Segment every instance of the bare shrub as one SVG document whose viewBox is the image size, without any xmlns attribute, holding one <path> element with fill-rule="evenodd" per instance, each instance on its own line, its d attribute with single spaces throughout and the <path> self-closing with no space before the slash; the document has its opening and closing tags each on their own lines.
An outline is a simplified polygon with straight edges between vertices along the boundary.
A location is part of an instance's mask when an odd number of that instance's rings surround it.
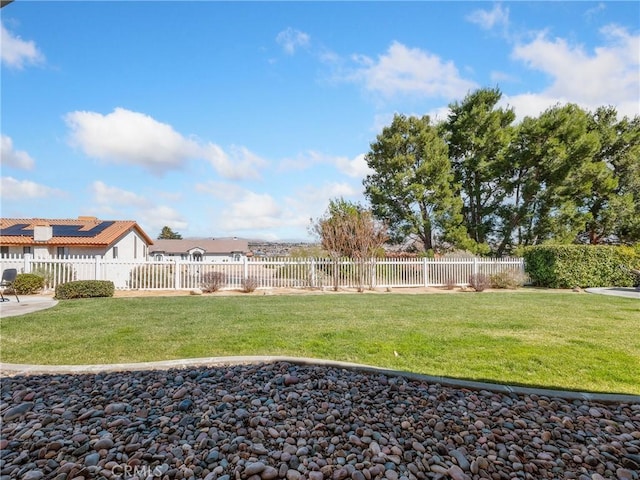
<svg viewBox="0 0 640 480">
<path fill-rule="evenodd" d="M 202 276 L 201 289 L 206 293 L 213 293 L 218 291 L 225 287 L 227 283 L 227 275 L 223 272 L 214 271 L 205 273 Z"/>
<path fill-rule="evenodd" d="M 487 275 L 483 274 L 472 274 L 469 278 L 469 283 L 472 288 L 477 292 L 482 292 L 491 285 L 490 279 Z"/>
<path fill-rule="evenodd" d="M 445 288 L 448 290 L 452 290 L 455 288 L 456 284 L 455 279 L 454 279 L 450 277 L 446 279 L 445 284 Z"/>
<path fill-rule="evenodd" d="M 514 269 L 510 269 L 491 275 L 490 279 L 491 287 L 499 289 L 516 289 L 523 286 L 525 282 L 525 278 L 523 274 L 519 271 Z"/>
<path fill-rule="evenodd" d="M 244 279 L 243 280 L 241 285 L 243 293 L 250 293 L 255 291 L 258 287 L 258 279 L 255 277 L 250 276 Z"/>
</svg>

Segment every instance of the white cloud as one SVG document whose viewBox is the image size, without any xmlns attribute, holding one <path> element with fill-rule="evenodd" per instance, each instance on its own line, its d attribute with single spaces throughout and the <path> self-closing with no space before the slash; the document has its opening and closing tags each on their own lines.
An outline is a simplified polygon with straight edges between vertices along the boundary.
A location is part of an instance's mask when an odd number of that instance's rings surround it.
<svg viewBox="0 0 640 480">
<path fill-rule="evenodd" d="M 354 75 L 349 76 L 351 81 L 361 82 L 368 91 L 388 97 L 405 94 L 452 99 L 462 97 L 475 88 L 476 84 L 461 77 L 453 62 L 449 61 L 444 61 L 436 55 L 416 48 L 409 48 L 398 42 L 394 42 L 387 51 L 375 61 L 365 56 L 358 56 L 353 58 L 360 66 Z"/>
<path fill-rule="evenodd" d="M 136 217 L 145 230 L 147 234 L 154 238 L 158 235 L 164 226 L 168 226 L 173 230 L 179 233 L 188 229 L 188 222 L 184 219 L 183 215 L 173 208 L 168 206 L 159 205 L 154 207 L 143 209 L 138 212 Z"/>
<path fill-rule="evenodd" d="M 91 190 L 93 195 L 94 201 L 102 205 L 122 205 L 132 207 L 134 206 L 141 207 L 149 206 L 149 202 L 144 198 L 132 192 L 116 187 L 107 185 L 101 181 L 95 181 L 91 186 Z"/>
<path fill-rule="evenodd" d="M 367 175 L 373 172 L 366 163 L 365 154 L 361 154 L 352 159 L 345 157 L 337 157 L 335 160 L 335 164 L 339 171 L 353 178 L 363 178 Z"/>
<path fill-rule="evenodd" d="M 311 168 L 317 165 L 330 165 L 334 167 L 341 173 L 353 178 L 362 178 L 371 172 L 364 158 L 364 154 L 361 154 L 351 159 L 347 157 L 339 157 L 327 155 L 316 151 L 308 151 L 303 154 L 295 158 L 288 158 L 281 161 L 278 168 L 282 171 L 303 170 Z"/>
<path fill-rule="evenodd" d="M 614 105 L 622 115 L 638 115 L 640 111 L 640 76 L 638 72 L 640 68 L 640 35 L 632 35 L 625 29 L 612 24 L 600 30 L 605 39 L 605 44 L 595 48 L 593 52 L 587 52 L 582 45 L 573 45 L 561 38 L 549 39 L 545 33 L 539 33 L 533 41 L 515 46 L 512 54 L 515 59 L 523 61 L 529 68 L 543 72 L 550 76 L 552 80 L 550 86 L 539 94 L 528 93 L 510 98 L 514 105 L 521 102 L 529 104 L 538 103 L 541 111 L 558 102 L 573 102 L 591 110 L 602 105 Z M 516 110 L 519 115 L 523 114 Z"/>
<path fill-rule="evenodd" d="M 150 236 L 154 236 L 156 231 L 160 232 L 163 226 L 184 230 L 188 227 L 188 223 L 180 213 L 172 207 L 162 205 L 158 205 L 144 197 L 133 192 L 113 186 L 108 185 L 101 181 L 96 181 L 91 184 L 90 189 L 93 196 L 93 200 L 97 206 L 94 210 L 102 217 L 108 216 L 112 218 L 134 218 Z"/>
<path fill-rule="evenodd" d="M 213 222 L 223 235 L 235 235 L 242 231 L 265 238 L 269 236 L 276 238 L 267 231 L 293 227 L 297 229 L 307 227 L 311 216 L 315 214 L 319 196 L 325 203 L 328 197 L 320 197 L 328 191 L 320 192 L 309 186 L 299 187 L 297 192 L 289 196 L 285 195 L 279 200 L 269 193 L 255 192 L 237 185 L 218 181 L 196 184 L 196 191 L 210 195 L 222 201 L 216 209 L 216 216 Z M 347 191 L 343 187 L 342 192 Z"/>
<path fill-rule="evenodd" d="M 518 79 L 512 75 L 508 73 L 500 71 L 492 71 L 490 74 L 491 81 L 493 84 L 518 82 Z"/>
<path fill-rule="evenodd" d="M 288 55 L 293 55 L 298 48 L 308 46 L 310 41 L 310 36 L 303 32 L 290 27 L 278 33 L 276 37 L 276 41 Z"/>
<path fill-rule="evenodd" d="M 312 206 L 312 210 L 316 211 L 321 211 L 325 209 L 331 199 L 343 197 L 352 197 L 356 196 L 360 193 L 350 185 L 348 183 L 340 182 L 330 182 L 319 187 L 313 186 L 307 186 L 304 190 L 300 190 L 296 196 L 296 197 L 300 198 L 303 204 Z"/>
<path fill-rule="evenodd" d="M 0 165 L 12 167 L 27 170 L 31 170 L 35 167 L 35 162 L 32 157 L 30 157 L 28 153 L 24 151 L 15 150 L 13 146 L 13 141 L 9 136 L 1 135 L 0 142 Z"/>
<path fill-rule="evenodd" d="M 89 156 L 110 162 L 140 165 L 153 172 L 161 173 L 167 170 L 179 168 L 189 158 L 195 156 L 198 150 L 198 144 L 185 138 L 174 130 L 171 126 L 157 121 L 150 116 L 117 107 L 112 113 L 105 115 L 93 112 L 77 111 L 67 114 L 65 119 L 71 131 L 71 143 L 79 147 Z"/>
<path fill-rule="evenodd" d="M 594 7 L 587 9 L 584 14 L 585 18 L 590 21 L 595 17 L 601 12 L 605 10 L 606 10 L 606 6 L 604 2 L 600 2 Z"/>
<path fill-rule="evenodd" d="M 282 209 L 271 195 L 246 191 L 241 199 L 231 203 L 230 207 L 223 212 L 222 219 L 222 224 L 225 229 L 230 231 L 256 229 L 273 228 L 281 226 L 285 223 L 282 217 L 283 213 Z"/>
<path fill-rule="evenodd" d="M 232 146 L 227 154 L 222 148 L 214 144 L 210 143 L 201 149 L 203 157 L 210 162 L 213 167 L 222 175 L 226 178 L 233 179 L 237 179 L 260 178 L 259 169 L 265 166 L 267 162 L 244 147 Z"/>
<path fill-rule="evenodd" d="M 277 229 L 285 227 L 297 227 L 304 226 L 308 221 L 308 217 L 299 215 L 290 199 L 278 200 L 268 193 L 259 193 L 244 189 L 238 188 L 227 190 L 228 195 L 225 200 L 223 208 L 216 222 L 217 227 L 229 234 L 234 234 L 243 231 L 262 236 L 270 229 Z"/>
<path fill-rule="evenodd" d="M 466 17 L 468 21 L 478 25 L 487 31 L 499 26 L 506 27 L 509 25 L 509 8 L 503 9 L 500 3 L 495 3 L 491 11 L 480 9 L 476 10 Z"/>
<path fill-rule="evenodd" d="M 286 158 L 280 161 L 278 167 L 279 171 L 301 171 L 326 162 L 326 156 L 318 152 L 312 151 L 306 151 L 306 152 L 299 154 L 294 158 Z"/>
<path fill-rule="evenodd" d="M 2 63 L 11 68 L 21 69 L 28 64 L 38 64 L 44 62 L 44 56 L 37 47 L 34 41 L 25 41 L 9 32 L 2 23 L 0 25 L 0 43 L 2 47 L 0 50 Z"/>
<path fill-rule="evenodd" d="M 216 198 L 224 200 L 236 199 L 241 198 L 242 194 L 247 190 L 238 185 L 230 183 L 217 181 L 209 181 L 205 183 L 199 183 L 195 185 L 195 191 L 208 194 Z"/>
<path fill-rule="evenodd" d="M 504 108 L 509 107 L 513 108 L 518 120 L 520 120 L 527 116 L 536 117 L 545 110 L 557 104 L 563 104 L 568 102 L 568 100 L 539 93 L 526 93 L 511 96 L 504 94 L 498 106 Z"/>
<path fill-rule="evenodd" d="M 70 143 L 78 147 L 87 155 L 107 162 L 140 166 L 155 174 L 162 174 L 170 170 L 183 168 L 190 159 L 205 159 L 224 177 L 237 179 L 244 178 L 254 178 L 259 176 L 258 171 L 266 162 L 245 148 L 232 146 L 229 153 L 213 143 L 203 144 L 187 138 L 175 131 L 171 125 L 160 122 L 147 115 L 122 108 L 117 108 L 106 116 L 96 112 L 76 111 L 66 115 L 65 120 L 70 129 Z"/>
<path fill-rule="evenodd" d="M 60 190 L 43 185 L 27 180 L 18 180 L 12 177 L 0 177 L 1 197 L 4 200 L 23 200 L 63 196 L 65 193 Z"/>
</svg>

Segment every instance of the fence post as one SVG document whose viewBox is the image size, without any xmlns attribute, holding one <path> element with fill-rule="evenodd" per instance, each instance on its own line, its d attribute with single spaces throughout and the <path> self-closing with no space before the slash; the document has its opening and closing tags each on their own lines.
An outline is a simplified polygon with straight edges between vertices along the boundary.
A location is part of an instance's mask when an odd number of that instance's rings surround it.
<svg viewBox="0 0 640 480">
<path fill-rule="evenodd" d="M 101 280 L 101 272 L 102 256 L 100 255 L 95 255 L 94 258 L 94 280 Z"/>
<path fill-rule="evenodd" d="M 31 273 L 32 269 L 32 265 L 33 255 L 30 253 L 26 253 L 28 254 L 24 254 L 23 261 L 24 259 L 23 269 L 23 273 Z"/>
<path fill-rule="evenodd" d="M 175 258 L 174 263 L 174 289 L 178 290 L 181 289 L 181 281 L 180 277 L 181 267 L 181 261 Z"/>
<path fill-rule="evenodd" d="M 478 257 L 474 257 L 473 260 L 473 273 L 476 277 L 479 271 L 479 261 Z"/>
<path fill-rule="evenodd" d="M 243 258 L 243 279 L 246 281 L 248 278 L 248 259 L 245 255 Z"/>
<path fill-rule="evenodd" d="M 315 288 L 316 286 L 316 267 L 315 258 L 311 256 L 310 262 L 311 260 L 310 266 L 311 288 Z"/>
<path fill-rule="evenodd" d="M 423 261 L 423 280 L 424 286 L 426 289 L 429 285 L 428 278 L 428 258 L 424 256 Z"/>
<path fill-rule="evenodd" d="M 375 257 L 372 257 L 370 261 L 371 268 L 370 273 L 371 280 L 370 283 L 370 288 L 372 289 L 377 287 L 377 261 Z"/>
</svg>

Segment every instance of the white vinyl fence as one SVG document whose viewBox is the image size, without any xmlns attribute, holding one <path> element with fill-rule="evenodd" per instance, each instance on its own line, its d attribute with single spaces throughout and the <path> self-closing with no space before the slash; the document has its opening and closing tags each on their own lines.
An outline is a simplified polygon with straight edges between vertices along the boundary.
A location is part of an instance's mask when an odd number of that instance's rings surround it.
<svg viewBox="0 0 640 480">
<path fill-rule="evenodd" d="M 503 272 L 513 272 L 524 277 L 524 260 L 520 258 L 462 258 L 368 259 L 364 260 L 342 259 L 335 261 L 328 258 L 277 258 L 245 259 L 237 262 L 209 263 L 188 260 L 162 261 L 130 261 L 105 259 L 99 256 L 39 258 L 28 255 L 4 256 L 0 258 L 1 269 L 17 268 L 19 273 L 36 273 L 44 277 L 46 289 L 54 289 L 56 285 L 74 280 L 111 280 L 117 289 L 165 290 L 169 289 L 188 290 L 205 287 L 207 283 L 222 281 L 224 289 L 241 289 L 245 281 L 251 281 L 259 288 L 359 288 L 414 287 L 445 286 L 453 284 L 461 286 L 469 285 L 469 277 L 473 274 L 491 275 Z"/>
</svg>

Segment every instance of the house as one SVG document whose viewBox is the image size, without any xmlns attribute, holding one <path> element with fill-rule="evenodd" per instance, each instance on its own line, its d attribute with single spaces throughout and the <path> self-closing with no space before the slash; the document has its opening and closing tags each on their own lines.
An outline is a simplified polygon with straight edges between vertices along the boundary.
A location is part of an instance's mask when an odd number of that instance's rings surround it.
<svg viewBox="0 0 640 480">
<path fill-rule="evenodd" d="M 0 256 L 30 254 L 35 258 L 48 258 L 64 256 L 101 256 L 106 259 L 120 259 L 125 260 L 146 259 L 149 247 L 154 242 L 135 221 L 123 220 L 100 220 L 95 217 L 81 216 L 76 219 L 18 219 L 0 218 Z"/>
<path fill-rule="evenodd" d="M 160 261 L 181 259 L 216 263 L 234 261 L 239 261 L 251 255 L 249 250 L 248 241 L 240 239 L 235 238 L 207 239 L 161 239 L 155 240 L 153 245 L 149 250 L 149 255 L 150 259 Z"/>
</svg>

